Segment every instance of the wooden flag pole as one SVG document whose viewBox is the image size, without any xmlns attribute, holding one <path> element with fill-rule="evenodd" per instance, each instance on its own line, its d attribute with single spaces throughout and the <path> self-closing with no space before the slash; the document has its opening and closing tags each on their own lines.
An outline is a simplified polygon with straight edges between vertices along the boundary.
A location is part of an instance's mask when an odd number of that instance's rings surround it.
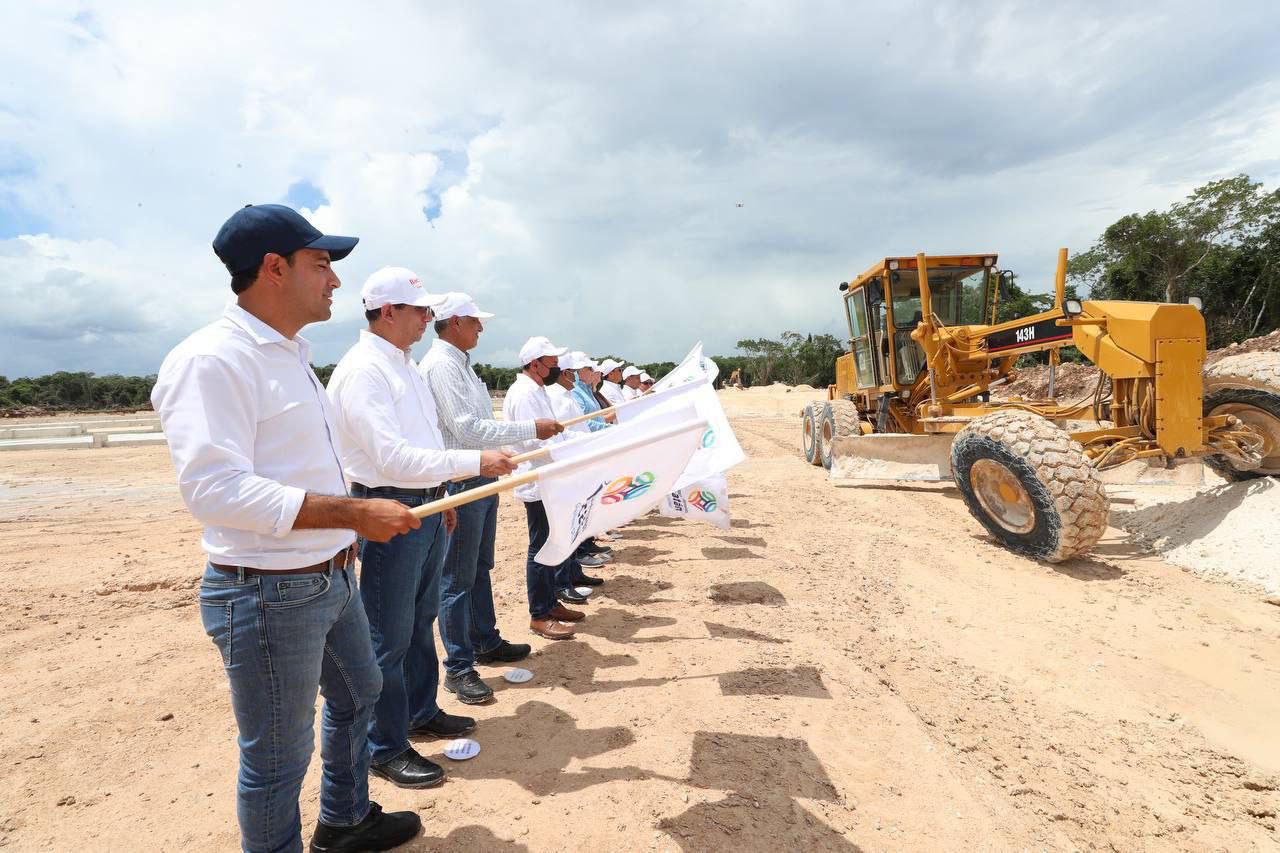
<svg viewBox="0 0 1280 853">
<path fill-rule="evenodd" d="M 494 495 L 537 480 L 540 474 L 535 470 L 495 481 L 475 489 L 436 500 L 410 509 L 410 512 L 419 518 L 424 518 L 428 516 Z"/>
</svg>

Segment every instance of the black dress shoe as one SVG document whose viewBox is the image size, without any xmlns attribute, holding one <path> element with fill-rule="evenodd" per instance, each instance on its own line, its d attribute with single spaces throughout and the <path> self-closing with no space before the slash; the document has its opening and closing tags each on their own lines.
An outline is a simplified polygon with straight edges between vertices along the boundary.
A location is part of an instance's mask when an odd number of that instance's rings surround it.
<svg viewBox="0 0 1280 853">
<path fill-rule="evenodd" d="M 444 684 L 446 690 L 456 695 L 459 701 L 465 704 L 481 704 L 490 700 L 493 696 L 493 690 L 483 682 L 473 669 L 459 676 L 447 675 Z"/>
<path fill-rule="evenodd" d="M 580 604 L 587 602 L 588 596 L 579 594 L 576 590 L 569 588 L 558 589 L 556 595 L 559 600 L 567 603 Z"/>
<path fill-rule="evenodd" d="M 400 787 L 414 789 L 434 787 L 442 783 L 445 777 L 444 769 L 439 765 L 419 755 L 411 748 L 391 760 L 381 764 L 371 764 L 369 770 L 371 774 L 387 780 Z"/>
<path fill-rule="evenodd" d="M 370 811 L 361 823 L 348 827 L 333 827 L 318 822 L 310 843 L 310 853 L 357 853 L 361 851 L 382 851 L 396 847 L 414 838 L 421 830 L 421 821 L 417 814 L 409 811 L 384 813 L 378 803 L 370 803 Z"/>
<path fill-rule="evenodd" d="M 427 736 L 441 738 L 453 738 L 472 731 L 476 728 L 476 721 L 469 717 L 449 714 L 441 710 L 427 722 L 410 727 L 409 736 Z"/>
<path fill-rule="evenodd" d="M 513 644 L 503 639 L 495 649 L 485 652 L 476 654 L 476 662 L 485 664 L 496 663 L 511 663 L 525 659 L 531 652 L 531 646 L 527 644 Z"/>
<path fill-rule="evenodd" d="M 580 584 L 594 587 L 602 585 L 606 582 L 604 579 L 583 574 L 578 580 L 579 585 Z"/>
</svg>

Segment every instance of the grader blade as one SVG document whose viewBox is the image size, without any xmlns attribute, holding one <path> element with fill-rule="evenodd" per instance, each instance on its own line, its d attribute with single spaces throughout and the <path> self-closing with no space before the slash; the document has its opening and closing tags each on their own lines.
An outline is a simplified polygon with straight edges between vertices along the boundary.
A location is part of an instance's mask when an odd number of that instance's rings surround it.
<svg viewBox="0 0 1280 853">
<path fill-rule="evenodd" d="M 886 433 L 835 437 L 832 442 L 832 459 L 830 477 L 833 484 L 839 486 L 853 486 L 881 481 L 910 481 L 923 482 L 951 480 L 950 448 L 953 436 L 949 434 L 930 434 L 922 435 Z"/>
</svg>

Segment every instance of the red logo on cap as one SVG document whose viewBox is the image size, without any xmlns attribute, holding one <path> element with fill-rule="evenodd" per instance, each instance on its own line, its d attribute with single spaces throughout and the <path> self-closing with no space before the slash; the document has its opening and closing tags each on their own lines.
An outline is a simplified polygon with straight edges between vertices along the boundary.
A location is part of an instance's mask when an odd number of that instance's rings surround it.
<svg viewBox="0 0 1280 853">
<path fill-rule="evenodd" d="M 407 281 L 413 286 L 419 288 L 421 287 L 419 278 L 411 278 Z"/>
</svg>

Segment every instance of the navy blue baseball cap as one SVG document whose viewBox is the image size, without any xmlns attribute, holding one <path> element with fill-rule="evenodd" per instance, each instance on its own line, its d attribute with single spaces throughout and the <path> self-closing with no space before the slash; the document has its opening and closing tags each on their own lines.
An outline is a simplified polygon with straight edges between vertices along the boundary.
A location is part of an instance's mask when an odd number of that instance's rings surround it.
<svg viewBox="0 0 1280 853">
<path fill-rule="evenodd" d="M 212 243 L 215 253 L 232 275 L 257 268 L 267 253 L 286 255 L 303 248 L 329 251 L 331 260 L 336 261 L 347 256 L 358 243 L 358 238 L 326 235 L 314 227 L 298 212 L 286 206 L 274 204 L 254 205 L 250 204 L 237 211 L 223 224 Z"/>
</svg>

